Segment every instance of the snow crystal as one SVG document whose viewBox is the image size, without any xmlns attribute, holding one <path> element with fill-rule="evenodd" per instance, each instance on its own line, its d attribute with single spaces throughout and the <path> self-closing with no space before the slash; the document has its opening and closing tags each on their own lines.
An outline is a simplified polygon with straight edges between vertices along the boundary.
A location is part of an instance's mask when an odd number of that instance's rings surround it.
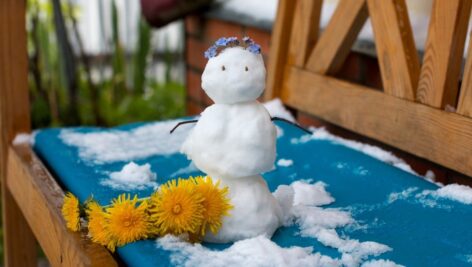
<svg viewBox="0 0 472 267">
<path fill-rule="evenodd" d="M 280 159 L 277 161 L 277 165 L 281 167 L 288 167 L 293 165 L 293 160 L 289 159 Z"/>
<path fill-rule="evenodd" d="M 292 144 L 298 144 L 305 143 L 311 140 L 328 140 L 348 147 L 361 152 L 382 161 L 392 165 L 405 171 L 413 174 L 418 175 L 405 161 L 399 158 L 392 153 L 383 149 L 379 147 L 355 141 L 342 138 L 334 135 L 330 133 L 324 128 L 320 128 L 310 127 L 310 130 L 314 133 L 311 135 L 305 135 L 299 138 L 293 138 L 291 141 Z"/>
<path fill-rule="evenodd" d="M 453 200 L 458 201 L 465 204 L 472 204 L 472 188 L 468 186 L 455 184 L 450 184 L 436 190 L 433 194 L 435 196 L 449 199 Z"/>
<path fill-rule="evenodd" d="M 107 179 L 101 181 L 101 185 L 109 186 L 114 189 L 121 190 L 142 190 L 148 187 L 157 188 L 158 184 L 156 183 L 156 179 L 157 175 L 151 171 L 151 166 L 147 163 L 143 165 L 139 165 L 133 162 L 131 162 L 123 166 L 122 170 L 118 172 L 112 172 Z"/>
<path fill-rule="evenodd" d="M 84 133 L 75 130 L 65 129 L 61 131 L 60 137 L 64 143 L 70 146 L 77 146 L 80 158 L 85 161 L 89 161 L 95 164 L 101 164 L 122 161 L 129 161 L 142 159 L 154 155 L 168 155 L 178 153 L 181 145 L 187 136 L 191 125 L 184 125 L 180 127 L 172 134 L 168 133 L 180 120 L 169 120 L 169 121 L 147 124 L 128 131 L 124 130 L 109 130 L 96 132 Z"/>
</svg>

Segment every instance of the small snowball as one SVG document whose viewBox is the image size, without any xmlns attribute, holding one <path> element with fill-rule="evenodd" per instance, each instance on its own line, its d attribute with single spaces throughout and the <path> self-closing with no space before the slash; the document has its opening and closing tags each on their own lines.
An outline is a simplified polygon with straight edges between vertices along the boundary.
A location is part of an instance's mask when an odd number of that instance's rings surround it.
<svg viewBox="0 0 472 267">
<path fill-rule="evenodd" d="M 124 165 L 121 171 L 117 172 L 112 172 L 109 176 L 109 178 L 101 181 L 101 185 L 109 186 L 115 189 L 122 190 L 141 190 L 147 187 L 151 187 L 156 188 L 157 186 L 156 179 L 157 175 L 151 171 L 151 166 L 147 163 L 143 165 L 139 165 L 133 162 Z"/>
<path fill-rule="evenodd" d="M 293 165 L 293 160 L 289 159 L 280 159 L 277 161 L 277 165 L 281 167 L 288 167 Z"/>
</svg>

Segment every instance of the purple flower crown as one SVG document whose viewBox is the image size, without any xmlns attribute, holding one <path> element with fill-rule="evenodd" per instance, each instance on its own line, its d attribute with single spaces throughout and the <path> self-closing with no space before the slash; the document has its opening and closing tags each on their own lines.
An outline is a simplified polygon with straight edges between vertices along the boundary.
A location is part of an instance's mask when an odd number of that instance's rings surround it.
<svg viewBox="0 0 472 267">
<path fill-rule="evenodd" d="M 240 46 L 241 44 L 237 37 L 221 37 L 209 48 L 204 53 L 204 57 L 208 59 L 215 57 L 218 53 L 218 49 L 223 49 L 221 48 Z M 261 47 L 250 38 L 246 36 L 242 38 L 242 46 L 247 50 L 252 53 L 257 54 L 261 54 Z"/>
</svg>

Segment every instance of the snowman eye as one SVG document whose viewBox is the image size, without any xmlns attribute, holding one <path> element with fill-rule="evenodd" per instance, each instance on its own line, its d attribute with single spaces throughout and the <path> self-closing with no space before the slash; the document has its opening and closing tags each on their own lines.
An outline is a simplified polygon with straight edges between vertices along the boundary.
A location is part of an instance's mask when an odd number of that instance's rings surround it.
<svg viewBox="0 0 472 267">
<path fill-rule="evenodd" d="M 248 71 L 249 70 L 247 66 L 245 66 L 245 71 Z"/>
<path fill-rule="evenodd" d="M 221 69 L 223 70 L 221 71 L 225 71 L 225 69 L 226 69 L 224 65 L 222 65 Z"/>
</svg>

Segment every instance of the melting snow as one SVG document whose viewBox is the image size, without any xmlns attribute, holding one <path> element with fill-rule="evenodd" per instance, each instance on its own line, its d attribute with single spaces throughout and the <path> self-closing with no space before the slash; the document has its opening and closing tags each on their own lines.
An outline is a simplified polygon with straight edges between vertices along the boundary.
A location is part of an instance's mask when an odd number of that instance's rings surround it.
<svg viewBox="0 0 472 267">
<path fill-rule="evenodd" d="M 178 237 L 168 236 L 157 239 L 157 245 L 166 250 L 172 251 L 171 260 L 173 264 L 183 266 L 358 266 L 371 256 L 377 256 L 392 249 L 384 244 L 369 241 L 363 242 L 352 239 L 340 237 L 336 231 L 337 227 L 345 226 L 355 222 L 349 212 L 337 209 L 319 207 L 334 202 L 334 198 L 325 190 L 326 184 L 319 182 L 311 185 L 300 180 L 289 185 L 280 185 L 274 193 L 274 195 L 281 205 L 285 215 L 285 226 L 296 223 L 299 227 L 302 236 L 315 238 L 323 244 L 337 249 L 341 254 L 341 258 L 333 258 L 314 251 L 312 247 L 306 247 L 294 246 L 286 248 L 282 248 L 266 237 L 260 236 L 235 242 L 231 247 L 221 251 L 216 251 L 208 249 L 199 244 L 192 244 L 182 241 Z M 367 262 L 365 266 L 400 266 L 388 260 L 382 260 L 376 261 L 372 260 Z"/>
<path fill-rule="evenodd" d="M 139 165 L 133 162 L 131 162 L 123 166 L 122 170 L 118 172 L 112 172 L 107 179 L 102 180 L 100 184 L 119 190 L 124 190 L 128 191 L 135 190 L 142 190 L 149 187 L 157 188 L 158 184 L 156 183 L 156 179 L 157 175 L 151 171 L 151 166 L 147 163 L 143 165 Z"/>
<path fill-rule="evenodd" d="M 90 161 L 95 164 L 101 164 L 122 161 L 127 161 L 143 159 L 150 156 L 157 155 L 168 155 L 178 153 L 181 145 L 189 133 L 190 125 L 184 125 L 179 128 L 172 134 L 168 133 L 180 120 L 171 120 L 162 122 L 147 124 L 128 131 L 124 130 L 106 130 L 97 132 L 83 133 L 68 129 L 61 130 L 60 137 L 65 144 L 78 147 L 79 151 L 79 156 L 86 161 Z"/>
</svg>

